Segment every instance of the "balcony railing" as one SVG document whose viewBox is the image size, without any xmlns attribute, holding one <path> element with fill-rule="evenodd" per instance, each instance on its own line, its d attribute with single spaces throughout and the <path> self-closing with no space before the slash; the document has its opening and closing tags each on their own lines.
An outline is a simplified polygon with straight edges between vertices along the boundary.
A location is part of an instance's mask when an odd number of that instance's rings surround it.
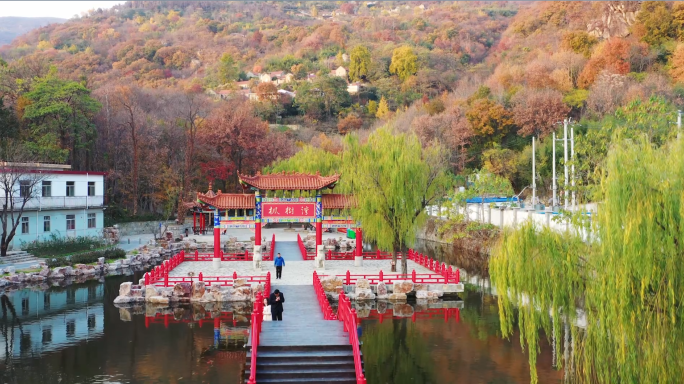
<svg viewBox="0 0 684 384">
<path fill-rule="evenodd" d="M 103 206 L 104 198 L 101 194 L 100 196 L 76 196 L 70 197 L 64 196 L 42 197 L 34 197 L 26 203 L 25 209 L 62 209 L 75 208 L 98 207 Z M 19 197 L 14 197 L 14 205 L 17 209 L 22 205 L 23 198 Z M 6 199 L 0 199 L 0 204 L 6 204 Z"/>
</svg>

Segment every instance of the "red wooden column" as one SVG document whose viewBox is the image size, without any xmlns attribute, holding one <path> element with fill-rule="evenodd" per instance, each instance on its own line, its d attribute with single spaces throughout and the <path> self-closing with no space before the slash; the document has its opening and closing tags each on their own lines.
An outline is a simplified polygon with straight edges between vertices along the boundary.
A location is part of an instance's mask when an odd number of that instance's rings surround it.
<svg viewBox="0 0 684 384">
<path fill-rule="evenodd" d="M 254 252 L 256 253 L 257 248 L 261 251 L 262 239 L 262 235 L 261 231 L 262 227 L 261 222 L 261 200 L 260 191 L 257 190 L 255 193 L 255 210 L 254 214 L 255 226 L 255 248 Z"/>
<path fill-rule="evenodd" d="M 355 230 L 356 236 L 356 256 L 363 256 L 362 237 L 362 229 L 357 227 Z"/>
<path fill-rule="evenodd" d="M 322 221 L 323 215 L 322 200 L 322 196 L 320 190 L 316 194 L 316 207 L 315 205 L 316 213 L 316 253 L 317 257 L 321 256 L 318 254 L 322 252 Z M 323 256 L 324 259 L 324 253 Z"/>
<path fill-rule="evenodd" d="M 221 247 L 220 240 L 220 217 L 219 212 L 217 209 L 214 214 L 214 258 L 219 258 L 220 260 L 220 251 Z"/>
</svg>

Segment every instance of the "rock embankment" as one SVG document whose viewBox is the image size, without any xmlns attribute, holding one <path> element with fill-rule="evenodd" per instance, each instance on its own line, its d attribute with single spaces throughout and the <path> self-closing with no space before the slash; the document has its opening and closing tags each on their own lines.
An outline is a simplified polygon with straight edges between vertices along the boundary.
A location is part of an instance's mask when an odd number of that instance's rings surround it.
<svg viewBox="0 0 684 384">
<path fill-rule="evenodd" d="M 445 297 L 453 297 L 457 298 L 459 292 L 463 292 L 464 288 L 462 283 L 454 284 L 428 284 L 414 283 L 410 280 L 396 281 L 392 284 L 386 284 L 383 282 L 376 284 L 372 284 L 366 279 L 358 279 L 354 285 L 345 285 L 340 277 L 334 276 L 321 277 L 321 284 L 329 299 L 338 300 L 338 295 L 340 290 L 344 290 L 345 294 L 352 300 L 360 301 L 375 300 L 405 301 L 410 297 L 414 297 L 418 299 L 434 300 Z"/>
<path fill-rule="evenodd" d="M 177 283 L 172 287 L 159 287 L 155 285 L 145 285 L 142 278 L 137 286 L 130 282 L 120 284 L 119 296 L 114 300 L 114 304 L 123 304 L 143 302 L 157 304 L 192 303 L 225 302 L 250 302 L 254 300 L 258 293 L 264 293 L 264 284 L 249 284 L 246 279 L 238 278 L 233 281 L 233 286 L 224 286 L 218 283 L 207 284 L 203 281 Z"/>
</svg>

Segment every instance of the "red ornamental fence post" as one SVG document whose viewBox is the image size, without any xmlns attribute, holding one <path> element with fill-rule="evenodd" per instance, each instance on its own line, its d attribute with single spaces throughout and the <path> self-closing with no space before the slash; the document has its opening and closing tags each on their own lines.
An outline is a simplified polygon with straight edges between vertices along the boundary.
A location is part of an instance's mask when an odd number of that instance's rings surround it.
<svg viewBox="0 0 684 384">
<path fill-rule="evenodd" d="M 460 269 L 457 268 L 455 272 L 456 274 L 456 282 L 457 284 L 460 283 Z"/>
<path fill-rule="evenodd" d="M 199 261 L 199 253 L 197 249 L 195 252 L 195 261 Z"/>
<path fill-rule="evenodd" d="M 267 279 L 265 289 L 266 287 L 265 291 L 266 295 L 270 296 L 270 290 L 271 280 L 271 276 L 270 272 L 271 271 L 267 272 Z"/>
<path fill-rule="evenodd" d="M 376 252 L 376 259 L 378 259 L 378 261 L 381 257 L 380 251 L 379 248 Z"/>
<path fill-rule="evenodd" d="M 150 284 L 149 273 L 145 273 L 144 275 L 144 279 L 145 285 L 149 285 Z"/>
<path fill-rule="evenodd" d="M 447 277 L 450 278 L 453 276 L 453 271 L 452 266 L 449 266 L 447 270 Z"/>
<path fill-rule="evenodd" d="M 383 272 L 381 269 L 379 272 L 379 279 L 378 283 L 383 282 L 384 278 L 383 279 L 384 274 L 383 276 Z"/>
<path fill-rule="evenodd" d="M 327 260 L 332 260 L 332 251 L 330 250 L 328 251 Z"/>
<path fill-rule="evenodd" d="M 415 283 L 416 283 L 416 273 L 415 268 L 412 272 L 412 282 Z"/>
<path fill-rule="evenodd" d="M 249 256 L 249 251 L 247 250 L 245 250 L 245 260 L 248 260 Z"/>
<path fill-rule="evenodd" d="M 349 269 L 346 273 L 346 285 L 351 285 L 350 278 L 350 273 Z"/>
<path fill-rule="evenodd" d="M 169 286 L 169 279 L 168 272 L 165 276 L 164 282 L 164 286 L 167 287 Z"/>
<path fill-rule="evenodd" d="M 199 280 L 197 281 L 203 281 L 203 275 L 201 271 L 198 276 L 198 278 Z"/>
<path fill-rule="evenodd" d="M 237 279 L 238 276 L 236 271 L 234 271 L 233 274 L 233 279 Z"/>
</svg>

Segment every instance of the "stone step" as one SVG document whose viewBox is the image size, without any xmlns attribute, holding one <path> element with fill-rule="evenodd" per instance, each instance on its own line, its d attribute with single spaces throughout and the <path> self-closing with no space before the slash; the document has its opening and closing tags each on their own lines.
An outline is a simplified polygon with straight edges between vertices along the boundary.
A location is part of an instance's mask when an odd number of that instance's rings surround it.
<svg viewBox="0 0 684 384">
<path fill-rule="evenodd" d="M 349 356 L 336 358 L 327 358 L 324 360 L 313 360 L 309 359 L 305 360 L 301 359 L 297 360 L 293 360 L 265 359 L 259 358 L 257 362 L 258 370 L 269 368 L 284 367 L 315 367 L 320 369 L 329 368 L 340 368 L 345 367 L 354 369 L 354 363 L 353 356 Z M 251 367 L 251 361 L 247 360 L 246 366 Z"/>
<path fill-rule="evenodd" d="M 325 359 L 340 359 L 348 357 L 353 358 L 353 352 L 350 345 L 350 348 L 346 349 L 325 349 L 321 350 L 320 348 L 298 348 L 295 350 L 264 350 L 263 352 L 260 346 L 258 350 L 258 359 L 274 359 L 286 361 L 306 360 Z M 251 351 L 247 351 L 247 360 L 250 361 L 251 357 Z"/>
<path fill-rule="evenodd" d="M 259 379 L 258 382 L 259 384 L 274 383 L 299 383 L 322 384 L 332 383 L 343 384 L 356 384 L 356 379 L 340 378 L 334 378 L 329 378 L 322 379 L 314 378 L 275 378 Z M 244 382 L 248 384 L 248 376 L 247 374 Z"/>
<path fill-rule="evenodd" d="M 356 377 L 355 368 L 324 368 L 320 369 L 316 367 L 304 368 L 305 367 L 293 368 L 287 368 L 279 367 L 275 368 L 265 367 L 267 368 L 258 369 L 256 375 L 258 383 L 260 379 L 279 378 L 314 378 L 318 379 L 337 378 L 345 378 L 352 379 Z"/>
<path fill-rule="evenodd" d="M 27 256 L 22 256 L 4 257 L 0 257 L 0 264 L 14 264 L 21 263 L 34 262 L 38 263 L 45 260 L 29 255 Z"/>
</svg>

